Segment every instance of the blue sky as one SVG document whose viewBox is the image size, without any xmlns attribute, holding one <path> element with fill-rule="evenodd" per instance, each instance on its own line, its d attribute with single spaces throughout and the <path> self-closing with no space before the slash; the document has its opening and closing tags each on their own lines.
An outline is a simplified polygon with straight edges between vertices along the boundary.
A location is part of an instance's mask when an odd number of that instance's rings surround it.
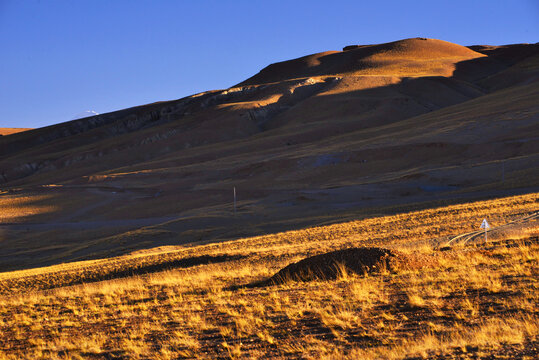
<svg viewBox="0 0 539 360">
<path fill-rule="evenodd" d="M 378 43 L 413 37 L 436 38 L 464 45 L 483 44 L 533 43 L 539 41 L 539 0 L 487 1 L 357 1 L 208 1 L 122 1 L 78 0 L 74 1 L 0 0 L 0 127 L 39 127 L 70 120 L 84 111 L 91 110 L 102 113 L 156 101 L 175 99 L 206 90 L 226 88 L 240 82 L 271 63 L 326 50 L 340 50 L 344 45 Z"/>
</svg>

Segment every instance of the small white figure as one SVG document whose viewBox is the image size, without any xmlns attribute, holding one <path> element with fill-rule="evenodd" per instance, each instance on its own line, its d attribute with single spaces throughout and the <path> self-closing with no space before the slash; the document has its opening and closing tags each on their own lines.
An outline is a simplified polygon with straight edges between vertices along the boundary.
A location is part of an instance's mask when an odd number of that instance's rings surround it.
<svg viewBox="0 0 539 360">
<path fill-rule="evenodd" d="M 491 229 L 490 228 L 490 226 L 486 219 L 485 218 L 482 222 L 480 227 L 485 230 L 485 242 L 487 242 L 487 230 Z"/>
</svg>

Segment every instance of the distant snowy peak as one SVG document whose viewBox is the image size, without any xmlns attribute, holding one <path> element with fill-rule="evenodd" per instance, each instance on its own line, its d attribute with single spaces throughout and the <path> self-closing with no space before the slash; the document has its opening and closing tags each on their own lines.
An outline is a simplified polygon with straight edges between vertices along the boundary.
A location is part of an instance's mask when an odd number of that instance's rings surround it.
<svg viewBox="0 0 539 360">
<path fill-rule="evenodd" d="M 72 120 L 80 119 L 89 117 L 99 115 L 99 113 L 95 111 L 91 110 L 89 110 L 79 113 L 72 118 Z"/>
</svg>

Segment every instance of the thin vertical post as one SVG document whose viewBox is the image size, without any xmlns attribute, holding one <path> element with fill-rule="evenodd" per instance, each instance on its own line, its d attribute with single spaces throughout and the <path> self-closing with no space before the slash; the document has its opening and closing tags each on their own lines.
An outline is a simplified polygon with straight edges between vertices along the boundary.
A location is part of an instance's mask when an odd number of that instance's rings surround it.
<svg viewBox="0 0 539 360">
<path fill-rule="evenodd" d="M 236 214 L 236 189 L 234 186 L 233 190 L 234 200 L 234 217 Z"/>
</svg>

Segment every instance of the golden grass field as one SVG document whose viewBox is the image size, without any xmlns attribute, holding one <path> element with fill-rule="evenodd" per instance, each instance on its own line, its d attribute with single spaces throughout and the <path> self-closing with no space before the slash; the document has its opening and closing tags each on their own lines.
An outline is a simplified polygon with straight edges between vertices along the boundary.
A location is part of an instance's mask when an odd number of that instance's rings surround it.
<svg viewBox="0 0 539 360">
<path fill-rule="evenodd" d="M 537 358 L 539 353 L 538 326 L 539 225 L 535 216 L 504 231 L 495 231 L 500 226 L 537 213 L 539 193 L 523 195 L 429 209 L 218 243 L 188 247 L 170 246 L 135 252 L 121 257 L 63 264 L 42 268 L 0 273 L 0 359 L 82 359 L 275 358 L 339 359 L 490 358 Z M 413 270 L 407 269 L 366 276 L 348 273 L 344 268 L 337 280 L 322 280 L 258 287 L 241 286 L 268 278 L 286 265 L 309 256 L 339 249 L 362 246 L 379 246 L 436 259 L 431 266 Z M 488 244 L 478 240 L 466 244 L 455 242 L 445 246 L 455 236 L 477 230 L 484 217 L 493 225 Z"/>
</svg>

